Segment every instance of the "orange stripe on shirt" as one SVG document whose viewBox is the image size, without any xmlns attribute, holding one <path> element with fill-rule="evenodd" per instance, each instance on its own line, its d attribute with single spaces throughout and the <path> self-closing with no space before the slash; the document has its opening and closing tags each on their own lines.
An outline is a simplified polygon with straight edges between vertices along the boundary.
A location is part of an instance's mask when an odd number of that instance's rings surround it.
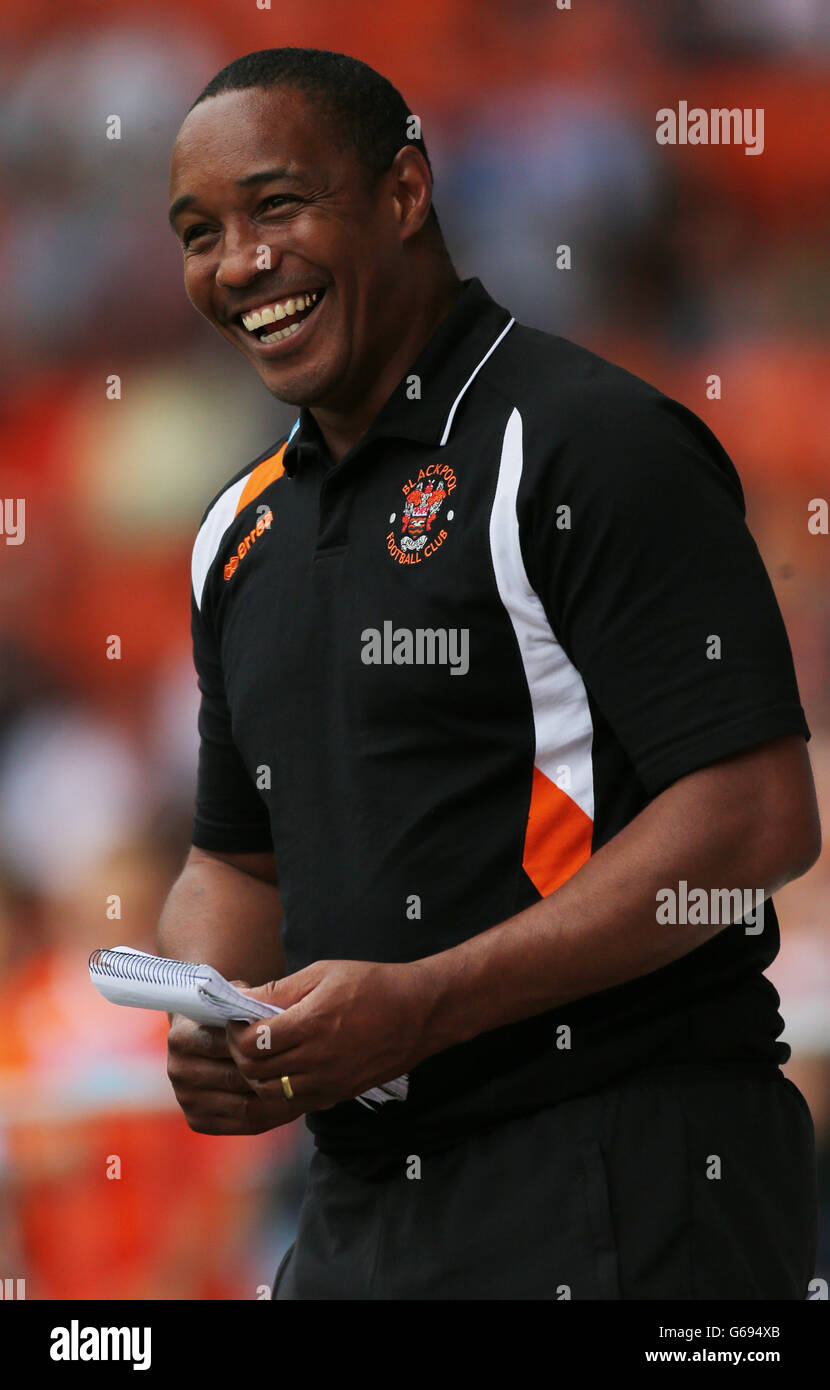
<svg viewBox="0 0 830 1390">
<path fill-rule="evenodd" d="M 236 516 L 267 487 L 284 474 L 283 457 L 287 444 L 287 440 L 275 454 L 266 459 L 254 468 L 241 494 L 236 510 Z"/>
<path fill-rule="evenodd" d="M 577 804 L 538 768 L 534 766 L 531 796 L 522 867 L 543 897 L 547 896 L 573 875 L 591 855 L 593 822 Z"/>
</svg>

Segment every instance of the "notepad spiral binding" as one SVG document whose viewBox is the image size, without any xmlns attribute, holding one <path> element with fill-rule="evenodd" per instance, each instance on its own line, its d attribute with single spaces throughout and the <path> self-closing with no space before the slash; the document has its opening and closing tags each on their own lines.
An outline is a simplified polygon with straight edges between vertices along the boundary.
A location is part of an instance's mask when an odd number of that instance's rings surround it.
<svg viewBox="0 0 830 1390">
<path fill-rule="evenodd" d="M 122 979 L 178 986 L 192 982 L 203 977 L 203 968 L 200 964 L 125 952 L 107 948 L 98 948 L 89 957 L 89 970 L 95 974 L 115 976 Z"/>
</svg>

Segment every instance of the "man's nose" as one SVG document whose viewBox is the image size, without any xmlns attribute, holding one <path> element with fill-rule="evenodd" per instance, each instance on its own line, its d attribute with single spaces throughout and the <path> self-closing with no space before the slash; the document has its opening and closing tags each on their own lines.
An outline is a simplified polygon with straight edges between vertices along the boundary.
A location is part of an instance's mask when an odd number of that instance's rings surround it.
<svg viewBox="0 0 830 1390">
<path fill-rule="evenodd" d="M 248 284 L 263 270 L 273 269 L 279 260 L 279 253 L 272 247 L 261 242 L 256 235 L 256 229 L 236 228 L 227 232 L 224 238 L 215 277 L 217 285 L 228 288 L 240 288 Z"/>
</svg>

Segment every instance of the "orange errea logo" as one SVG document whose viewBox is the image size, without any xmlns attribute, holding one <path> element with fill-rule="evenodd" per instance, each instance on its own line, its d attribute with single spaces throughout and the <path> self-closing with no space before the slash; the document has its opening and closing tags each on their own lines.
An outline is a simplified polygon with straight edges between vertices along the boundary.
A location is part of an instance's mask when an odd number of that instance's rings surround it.
<svg viewBox="0 0 830 1390">
<path fill-rule="evenodd" d="M 249 533 L 245 535 L 239 543 L 234 554 L 224 566 L 224 580 L 229 581 L 237 569 L 241 559 L 243 559 L 257 539 L 270 527 L 273 520 L 273 513 L 269 507 L 260 517 Z"/>
</svg>

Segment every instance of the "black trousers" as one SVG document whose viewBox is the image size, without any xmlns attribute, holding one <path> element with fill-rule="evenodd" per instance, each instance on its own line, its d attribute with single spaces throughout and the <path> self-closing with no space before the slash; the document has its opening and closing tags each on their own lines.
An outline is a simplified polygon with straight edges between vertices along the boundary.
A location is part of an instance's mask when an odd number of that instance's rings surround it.
<svg viewBox="0 0 830 1390">
<path fill-rule="evenodd" d="M 295 1241 L 278 1268 L 272 1293 L 274 1299 L 578 1299 L 609 1300 L 805 1299 L 816 1256 L 817 1207 L 815 1146 L 812 1119 L 802 1093 L 777 1069 L 739 1064 L 709 1064 L 653 1070 L 602 1091 L 530 1113 L 423 1159 L 414 1153 L 377 1179 L 357 1177 L 317 1150 L 312 1158 Z"/>
</svg>

